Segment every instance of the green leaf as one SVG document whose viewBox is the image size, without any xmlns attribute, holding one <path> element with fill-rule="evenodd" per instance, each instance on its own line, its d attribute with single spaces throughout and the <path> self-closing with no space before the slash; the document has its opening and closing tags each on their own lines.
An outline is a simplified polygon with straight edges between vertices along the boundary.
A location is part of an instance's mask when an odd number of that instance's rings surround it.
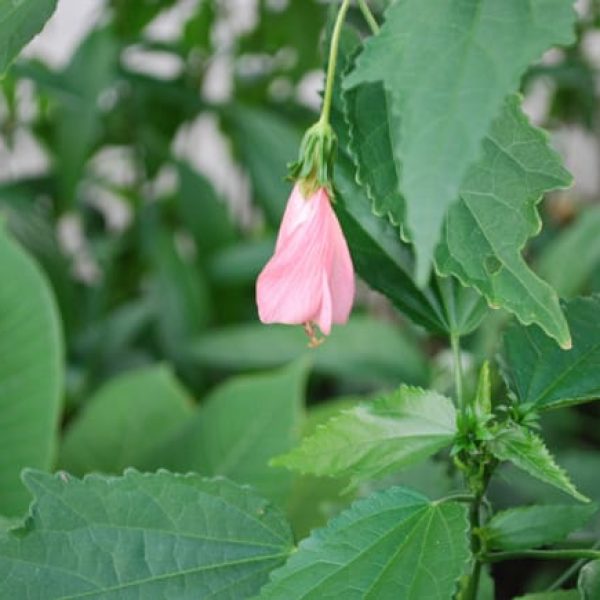
<svg viewBox="0 0 600 600">
<path fill-rule="evenodd" d="M 124 374 L 109 381 L 89 400 L 82 411 L 69 427 L 63 439 L 59 462 L 61 467 L 76 475 L 80 475 L 93 471 L 108 473 L 119 473 L 129 466 L 138 467 L 147 452 L 162 439 L 167 438 L 188 419 L 192 412 L 192 404 L 186 393 L 168 368 L 160 366 L 146 368 Z"/>
<path fill-rule="evenodd" d="M 232 378 L 214 390 L 203 402 L 193 417 L 167 440 L 150 453 L 144 464 L 146 468 L 153 469 L 163 467 L 184 472 L 192 470 L 205 475 L 222 475 L 240 483 L 251 484 L 268 497 L 281 501 L 288 495 L 292 479 L 268 466 L 270 458 L 289 450 L 298 442 L 303 418 L 304 391 L 308 372 L 307 361 L 300 361 L 276 372 Z"/>
<path fill-rule="evenodd" d="M 486 524 L 481 533 L 489 550 L 512 550 L 534 548 L 561 541 L 570 533 L 584 526 L 596 511 L 598 507 L 593 504 L 583 506 L 579 505 L 555 505 L 520 507 L 496 513 Z"/>
<path fill-rule="evenodd" d="M 262 600 L 291 600 L 342 597 L 348 600 L 357 600 L 367 598 L 401 598 L 405 600 L 448 600 L 452 598 L 457 581 L 465 570 L 470 556 L 466 507 L 455 503 L 431 503 L 426 497 L 405 488 L 394 487 L 356 502 L 352 507 L 330 522 L 326 528 L 314 531 L 309 538 L 301 542 L 298 549 L 283 567 L 271 574 L 271 581 L 263 590 L 260 596 Z"/>
<path fill-rule="evenodd" d="M 346 90 L 362 84 L 381 81 L 390 94 L 394 122 L 401 126 L 394 131 L 393 144 L 395 160 L 401 167 L 400 192 L 406 201 L 408 230 L 415 245 L 417 260 L 417 279 L 423 286 L 427 282 L 431 263 L 446 211 L 458 196 L 459 187 L 468 168 L 478 157 L 481 143 L 507 94 L 517 88 L 520 77 L 529 64 L 553 44 L 569 44 L 573 39 L 574 12 L 571 3 L 563 0 L 508 0 L 499 4 L 494 0 L 432 0 L 424 4 L 421 0 L 408 0 L 390 5 L 381 32 L 367 41 L 354 70 L 344 84 Z M 397 203 L 396 223 L 402 219 L 402 203 Z M 424 39 L 430 40 L 429 44 L 418 43 Z"/>
<path fill-rule="evenodd" d="M 600 398 L 600 295 L 589 298 L 574 299 L 565 305 L 565 312 L 573 338 L 573 346 L 571 350 L 561 350 L 536 327 L 525 328 L 514 324 L 506 333 L 504 339 L 504 351 L 508 381 L 519 402 L 533 404 L 537 410 L 545 410 L 584 402 Z"/>
<path fill-rule="evenodd" d="M 225 115 L 232 136 L 243 162 L 248 169 L 257 202 L 262 205 L 271 224 L 278 227 L 291 191 L 291 184 L 285 180 L 288 162 L 296 159 L 301 139 L 301 133 L 295 127 L 275 113 L 237 105 Z"/>
<path fill-rule="evenodd" d="M 289 527 L 280 512 L 250 490 L 224 480 L 206 480 L 194 475 L 181 476 L 168 473 L 142 474 L 130 470 L 120 478 L 89 476 L 83 480 L 73 479 L 63 473 L 53 476 L 27 471 L 23 480 L 36 498 L 24 528 L 0 536 L 0 597 L 24 600 L 63 600 L 79 598 L 209 598 L 231 600 L 252 597 L 264 583 L 270 570 L 279 565 L 291 551 L 292 543 Z"/>
<path fill-rule="evenodd" d="M 579 493 L 570 480 L 566 472 L 555 463 L 554 459 L 544 444 L 543 440 L 531 431 L 519 425 L 515 425 L 503 430 L 489 443 L 489 448 L 495 457 L 503 461 L 509 461 L 532 476 L 558 488 L 577 499 L 584 502 L 589 501 L 586 497 Z"/>
<path fill-rule="evenodd" d="M 218 197 L 210 183 L 200 174 L 185 163 L 181 162 L 177 164 L 179 179 L 179 192 L 176 196 L 176 205 L 181 222 L 192 234 L 197 250 L 203 255 L 210 254 L 221 247 L 230 245 L 235 239 L 235 230 L 224 201 Z"/>
<path fill-rule="evenodd" d="M 0 74 L 4 73 L 14 59 L 28 42 L 39 33 L 56 8 L 57 0 L 5 0 L 0 5 Z"/>
<path fill-rule="evenodd" d="M 8 516 L 20 515 L 28 506 L 29 495 L 19 480 L 20 471 L 26 467 L 49 469 L 53 464 L 58 432 L 63 390 L 63 344 L 58 312 L 48 284 L 35 263 L 13 242 L 0 224 L 0 298 L 0 512 Z"/>
<path fill-rule="evenodd" d="M 536 323 L 549 335 L 555 338 L 561 346 L 568 347 L 570 343 L 569 331 L 555 292 L 550 286 L 533 273 L 521 255 L 521 251 L 529 237 L 539 232 L 542 223 L 535 207 L 545 191 L 570 185 L 570 175 L 562 168 L 559 156 L 549 148 L 545 134 L 531 126 L 521 111 L 519 98 L 511 95 L 504 104 L 500 115 L 494 122 L 483 144 L 483 157 L 469 169 L 461 186 L 459 201 L 450 207 L 443 231 L 443 240 L 436 253 L 436 265 L 443 275 L 456 275 L 464 284 L 473 286 L 486 297 L 491 306 L 506 308 L 525 324 Z"/>
<path fill-rule="evenodd" d="M 583 211 L 578 217 L 576 221 L 562 232 L 545 247 L 540 257 L 537 265 L 539 274 L 553 286 L 562 298 L 571 298 L 582 292 L 586 286 L 594 270 L 600 266 L 600 239 L 598 235 L 600 228 L 600 207 L 596 206 Z"/>
<path fill-rule="evenodd" d="M 578 588 L 581 595 L 581 600 L 597 600 L 600 596 L 600 560 L 596 560 L 588 563 L 580 570 L 578 581 Z"/>
<path fill-rule="evenodd" d="M 301 327 L 279 326 L 266 326 L 256 323 L 223 328 L 201 335 L 194 344 L 191 351 L 195 360 L 208 368 L 239 369 L 262 369 L 281 365 L 303 356 L 311 357 L 316 372 L 332 375 L 352 381 L 395 384 L 399 381 L 417 384 L 426 383 L 428 378 L 427 363 L 421 350 L 412 339 L 380 320 L 368 317 L 356 316 L 347 325 L 335 328 L 325 343 L 316 349 L 307 349 L 307 338 Z"/>
<path fill-rule="evenodd" d="M 434 392 L 404 386 L 394 393 L 380 398 L 369 404 L 363 404 L 344 412 L 318 428 L 313 435 L 303 440 L 302 445 L 286 455 L 273 460 L 273 464 L 306 473 L 350 478 L 354 484 L 364 479 L 378 478 L 428 457 L 451 443 L 456 433 L 456 414 L 452 401 Z"/>
</svg>

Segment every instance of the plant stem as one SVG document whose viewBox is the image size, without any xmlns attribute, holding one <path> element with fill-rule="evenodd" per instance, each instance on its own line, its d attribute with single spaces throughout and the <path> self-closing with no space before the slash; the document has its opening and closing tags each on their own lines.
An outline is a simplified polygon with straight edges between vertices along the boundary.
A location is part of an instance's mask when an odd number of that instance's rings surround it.
<svg viewBox="0 0 600 600">
<path fill-rule="evenodd" d="M 350 0 L 343 0 L 337 15 L 331 40 L 325 91 L 322 110 L 319 121 L 322 125 L 329 126 L 332 100 L 339 45 L 342 27 L 344 21 L 350 5 Z"/>
<path fill-rule="evenodd" d="M 553 560 L 600 559 L 600 551 L 591 549 L 557 549 L 555 550 L 526 550 L 499 552 L 491 553 L 483 557 L 484 562 L 497 562 L 515 559 L 522 559 L 526 558 L 546 560 Z"/>
<path fill-rule="evenodd" d="M 369 8 L 366 0 L 358 0 L 358 5 L 363 15 L 373 34 L 379 34 L 380 28 L 373 14 Z"/>
<path fill-rule="evenodd" d="M 463 411 L 465 410 L 463 394 L 463 380 L 462 365 L 460 343 L 460 336 L 452 333 L 450 337 L 454 363 L 455 389 L 457 400 L 457 404 L 460 410 Z"/>
<path fill-rule="evenodd" d="M 470 507 L 469 516 L 471 536 L 471 547 L 474 557 L 474 561 L 472 571 L 469 577 L 462 596 L 462 600 L 477 600 L 482 564 L 479 558 L 480 546 L 480 541 L 477 532 L 480 526 L 480 514 L 481 510 L 482 496 L 476 496 Z"/>
</svg>

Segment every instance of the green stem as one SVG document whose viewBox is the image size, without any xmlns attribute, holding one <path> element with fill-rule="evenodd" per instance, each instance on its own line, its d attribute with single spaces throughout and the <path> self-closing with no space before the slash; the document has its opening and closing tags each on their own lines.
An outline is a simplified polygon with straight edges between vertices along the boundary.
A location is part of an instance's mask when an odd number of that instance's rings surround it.
<svg viewBox="0 0 600 600">
<path fill-rule="evenodd" d="M 497 552 L 491 553 L 483 557 L 483 560 L 490 563 L 516 559 L 523 559 L 560 560 L 566 560 L 589 559 L 593 560 L 600 559 L 600 551 L 591 549 L 557 549 L 555 550 L 527 550 L 515 551 Z"/>
<path fill-rule="evenodd" d="M 379 25 L 376 20 L 373 14 L 369 8 L 367 4 L 366 0 L 358 0 L 358 5 L 363 15 L 373 34 L 375 35 L 379 33 L 380 29 Z"/>
<path fill-rule="evenodd" d="M 481 524 L 480 519 L 482 496 L 477 496 L 473 501 L 470 507 L 469 516 L 471 536 L 471 547 L 474 558 L 473 567 L 462 596 L 462 600 L 477 600 L 479 585 L 481 574 L 482 563 L 479 557 L 480 549 L 480 541 L 477 532 Z"/>
<path fill-rule="evenodd" d="M 325 91 L 321 116 L 318 123 L 329 127 L 331 107 L 333 95 L 334 84 L 340 38 L 343 24 L 350 5 L 350 0 L 343 0 L 337 15 L 331 40 Z"/>
<path fill-rule="evenodd" d="M 460 343 L 460 336 L 452 333 L 450 338 L 453 355 L 455 383 L 455 389 L 458 406 L 461 412 L 465 410 L 463 394 L 463 380 L 462 365 Z"/>
</svg>

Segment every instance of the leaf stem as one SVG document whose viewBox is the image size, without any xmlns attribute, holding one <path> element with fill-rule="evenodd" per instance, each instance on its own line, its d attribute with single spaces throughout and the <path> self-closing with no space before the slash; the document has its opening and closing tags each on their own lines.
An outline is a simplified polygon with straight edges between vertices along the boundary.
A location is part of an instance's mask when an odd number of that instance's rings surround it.
<svg viewBox="0 0 600 600">
<path fill-rule="evenodd" d="M 516 559 L 522 559 L 526 558 L 546 560 L 566 560 L 589 559 L 593 560 L 600 559 L 600 550 L 588 549 L 557 549 L 553 550 L 524 550 L 516 551 L 496 552 L 488 554 L 482 557 L 482 560 L 490 563 Z"/>
<path fill-rule="evenodd" d="M 457 400 L 457 404 L 461 412 L 465 410 L 463 392 L 463 378 L 461 354 L 460 343 L 460 336 L 453 333 L 450 337 L 451 344 L 453 355 L 455 383 L 455 389 Z"/>
<path fill-rule="evenodd" d="M 358 5 L 365 19 L 371 30 L 374 35 L 378 34 L 380 30 L 379 24 L 377 22 L 366 1 L 367 0 L 358 0 Z"/>
<path fill-rule="evenodd" d="M 337 15 L 331 40 L 326 80 L 326 84 L 322 110 L 319 122 L 322 125 L 329 126 L 335 76 L 340 38 L 343 24 L 350 5 L 350 0 L 343 0 Z"/>
</svg>

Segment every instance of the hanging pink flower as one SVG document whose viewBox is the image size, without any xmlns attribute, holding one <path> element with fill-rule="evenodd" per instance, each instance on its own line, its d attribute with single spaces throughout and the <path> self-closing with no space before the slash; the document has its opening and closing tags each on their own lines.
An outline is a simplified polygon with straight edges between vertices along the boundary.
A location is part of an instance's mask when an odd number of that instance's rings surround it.
<svg viewBox="0 0 600 600">
<path fill-rule="evenodd" d="M 303 324 L 314 346 L 319 343 L 314 331 L 315 323 L 324 335 L 330 334 L 332 324 L 342 324 L 347 322 L 351 309 L 355 291 L 353 266 L 346 241 L 331 205 L 326 187 L 321 187 L 308 198 L 303 197 L 300 187 L 297 183 L 291 194 L 280 228 L 274 254 L 257 279 L 256 294 L 260 320 L 264 323 Z"/>
</svg>

